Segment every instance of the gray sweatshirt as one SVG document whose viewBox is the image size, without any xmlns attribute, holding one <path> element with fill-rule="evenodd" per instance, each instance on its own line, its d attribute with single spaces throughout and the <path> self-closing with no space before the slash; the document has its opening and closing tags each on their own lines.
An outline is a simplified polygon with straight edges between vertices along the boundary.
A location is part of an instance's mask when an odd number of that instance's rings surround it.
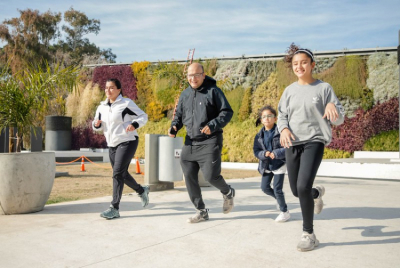
<svg viewBox="0 0 400 268">
<path fill-rule="evenodd" d="M 336 125 L 341 125 L 344 121 L 344 110 L 333 90 L 330 84 L 317 79 L 314 83 L 307 85 L 301 85 L 295 82 L 288 86 L 282 94 L 278 107 L 279 112 L 277 125 L 280 132 L 287 128 L 294 134 L 295 140 L 291 142 L 294 145 L 304 144 L 309 142 L 318 141 L 328 145 L 332 140 L 331 124 Z M 323 117 L 327 103 L 334 103 L 339 115 L 337 120 L 332 122 Z"/>
</svg>

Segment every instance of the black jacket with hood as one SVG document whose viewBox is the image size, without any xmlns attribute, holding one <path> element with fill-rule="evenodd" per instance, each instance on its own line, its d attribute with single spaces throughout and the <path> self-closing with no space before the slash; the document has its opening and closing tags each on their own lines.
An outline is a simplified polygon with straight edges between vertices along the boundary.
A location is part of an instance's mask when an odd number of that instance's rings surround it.
<svg viewBox="0 0 400 268">
<path fill-rule="evenodd" d="M 206 76 L 202 84 L 199 88 L 195 89 L 190 86 L 181 93 L 177 107 L 175 116 L 172 121 L 171 126 L 176 126 L 177 130 L 180 130 L 185 124 L 187 133 L 185 140 L 185 145 L 207 144 L 214 143 L 222 143 L 222 128 L 226 126 L 231 119 L 233 114 L 231 107 L 222 91 L 216 86 L 216 82 L 213 78 Z M 207 125 L 210 127 L 211 134 L 207 135 L 200 132 L 201 129 Z"/>
</svg>

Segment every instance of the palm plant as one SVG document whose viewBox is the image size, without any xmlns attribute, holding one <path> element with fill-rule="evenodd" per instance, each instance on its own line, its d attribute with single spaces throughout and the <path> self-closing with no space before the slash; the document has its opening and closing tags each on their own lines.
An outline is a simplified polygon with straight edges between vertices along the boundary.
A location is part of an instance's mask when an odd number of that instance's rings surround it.
<svg viewBox="0 0 400 268">
<path fill-rule="evenodd" d="M 32 65 L 16 74 L 10 75 L 7 68 L 4 68 L 0 74 L 0 132 L 8 126 L 10 139 L 9 148 L 9 152 L 21 152 L 22 142 L 22 134 L 37 122 L 37 118 L 44 110 L 50 100 L 60 91 L 66 90 L 70 92 L 74 90 L 77 80 L 79 70 L 75 67 L 68 67 L 64 68 L 59 64 L 51 68 L 47 63 L 42 67 L 36 67 Z M 17 143 L 16 150 L 14 150 L 14 134 L 17 138 Z M 14 133 L 14 127 L 17 127 L 17 134 Z"/>
</svg>

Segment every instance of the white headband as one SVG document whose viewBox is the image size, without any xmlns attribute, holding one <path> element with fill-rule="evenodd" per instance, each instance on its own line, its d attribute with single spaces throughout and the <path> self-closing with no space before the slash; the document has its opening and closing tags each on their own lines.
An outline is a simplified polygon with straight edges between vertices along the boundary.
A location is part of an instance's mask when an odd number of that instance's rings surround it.
<svg viewBox="0 0 400 268">
<path fill-rule="evenodd" d="M 303 52 L 307 54 L 311 57 L 312 61 L 315 61 L 313 56 L 312 53 L 307 50 L 303 49 L 301 49 L 297 50 L 294 54 L 299 54 L 297 53 Z"/>
</svg>

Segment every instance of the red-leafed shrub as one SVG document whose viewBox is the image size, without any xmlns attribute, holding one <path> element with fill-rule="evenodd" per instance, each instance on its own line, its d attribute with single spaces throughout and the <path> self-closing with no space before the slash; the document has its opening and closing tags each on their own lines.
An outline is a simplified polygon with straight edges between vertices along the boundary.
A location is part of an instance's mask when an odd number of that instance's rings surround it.
<svg viewBox="0 0 400 268">
<path fill-rule="evenodd" d="M 80 127 L 76 127 L 72 128 L 72 135 L 71 140 L 72 138 L 71 144 L 72 150 L 78 150 L 81 148 L 107 148 L 107 144 L 104 135 L 94 132 L 91 126 L 93 120 L 89 120 L 86 125 Z"/>
<path fill-rule="evenodd" d="M 137 99 L 137 94 L 136 81 L 133 74 L 131 67 L 128 65 L 125 66 L 121 65 L 116 66 L 104 66 L 96 67 L 93 72 L 93 82 L 98 84 L 102 90 L 105 88 L 106 81 L 109 79 L 114 78 L 118 79 L 121 83 L 123 96 L 135 100 Z"/>
<path fill-rule="evenodd" d="M 397 97 L 388 101 L 378 105 L 366 112 L 361 109 L 356 111 L 356 116 L 350 119 L 347 117 L 342 125 L 332 128 L 332 141 L 328 148 L 337 149 L 353 152 L 358 150 L 362 150 L 363 146 L 368 139 L 382 132 L 400 128 L 399 127 L 399 103 Z"/>
</svg>

